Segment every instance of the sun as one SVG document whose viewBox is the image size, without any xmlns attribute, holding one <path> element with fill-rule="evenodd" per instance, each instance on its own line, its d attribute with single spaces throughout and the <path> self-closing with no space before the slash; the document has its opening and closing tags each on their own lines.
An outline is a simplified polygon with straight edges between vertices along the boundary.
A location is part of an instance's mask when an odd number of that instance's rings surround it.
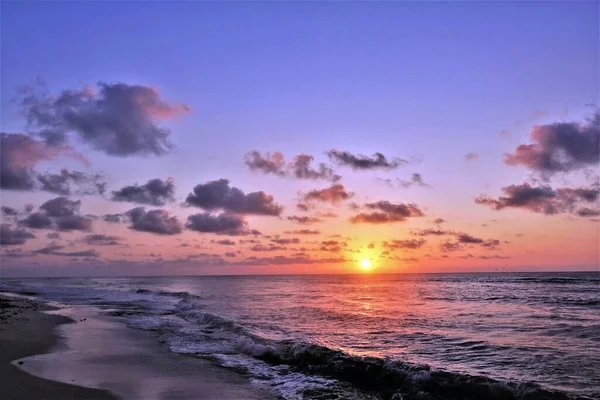
<svg viewBox="0 0 600 400">
<path fill-rule="evenodd" d="M 360 264 L 363 269 L 370 269 L 372 266 L 372 264 L 370 260 L 368 259 L 362 259 L 361 261 L 360 259 Z"/>
</svg>

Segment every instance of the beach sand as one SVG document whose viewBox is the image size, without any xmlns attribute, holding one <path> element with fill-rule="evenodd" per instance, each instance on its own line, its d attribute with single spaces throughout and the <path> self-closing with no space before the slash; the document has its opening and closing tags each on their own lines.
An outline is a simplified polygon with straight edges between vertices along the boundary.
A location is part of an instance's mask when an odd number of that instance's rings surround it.
<svg viewBox="0 0 600 400">
<path fill-rule="evenodd" d="M 107 391 L 86 388 L 36 377 L 23 371 L 10 362 L 14 360 L 46 352 L 57 343 L 58 338 L 53 331 L 57 325 L 72 322 L 69 318 L 61 316 L 44 314 L 38 311 L 53 309 L 43 303 L 25 299 L 11 298 L 0 296 L 0 396 L 3 400 L 46 399 L 113 399 L 118 398 Z"/>
<path fill-rule="evenodd" d="M 32 300 L 0 297 L 0 361 L 2 365 L 0 372 L 0 398 L 5 399 L 109 399 L 120 398 L 128 400 L 226 400 L 233 399 L 262 400 L 276 398 L 270 389 L 253 385 L 243 376 L 216 366 L 205 360 L 188 355 L 175 354 L 158 342 L 155 333 L 131 329 L 113 317 L 106 316 L 97 309 L 86 306 L 72 306 L 56 309 Z"/>
</svg>

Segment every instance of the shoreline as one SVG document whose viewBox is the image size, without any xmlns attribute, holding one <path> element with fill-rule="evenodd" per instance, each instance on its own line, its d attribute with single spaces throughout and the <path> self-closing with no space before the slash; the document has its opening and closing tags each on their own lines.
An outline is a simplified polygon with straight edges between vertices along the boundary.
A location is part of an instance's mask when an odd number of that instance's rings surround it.
<svg viewBox="0 0 600 400">
<path fill-rule="evenodd" d="M 55 309 L 39 301 L 0 295 L 0 386 L 4 400 L 33 399 L 62 399 L 71 398 L 95 400 L 115 399 L 119 398 L 107 390 L 93 389 L 41 378 L 30 374 L 12 364 L 12 361 L 27 357 L 46 353 L 60 341 L 54 330 L 57 326 L 75 322 L 70 318 L 63 316 L 46 314 L 41 312 Z"/>
<path fill-rule="evenodd" d="M 196 400 L 200 399 L 229 400 L 237 399 L 262 400 L 278 398 L 270 388 L 253 386 L 247 377 L 213 365 L 208 361 L 190 355 L 173 353 L 156 339 L 154 332 L 131 329 L 115 318 L 105 316 L 88 306 L 51 307 L 42 301 L 9 297 L 0 294 L 0 349 L 2 368 L 0 372 L 0 390 L 8 396 L 2 399 L 88 399 L 92 400 L 115 399 L 144 400 Z M 66 347 L 56 345 L 61 337 L 65 338 Z M 16 365 L 15 359 L 25 364 Z M 5 347 L 13 350 L 4 352 Z"/>
</svg>

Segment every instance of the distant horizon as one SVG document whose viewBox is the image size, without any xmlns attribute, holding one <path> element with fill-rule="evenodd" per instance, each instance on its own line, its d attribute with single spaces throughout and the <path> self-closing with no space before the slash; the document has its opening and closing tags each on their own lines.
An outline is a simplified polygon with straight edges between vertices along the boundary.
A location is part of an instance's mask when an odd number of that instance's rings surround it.
<svg viewBox="0 0 600 400">
<path fill-rule="evenodd" d="M 600 260 L 600 4 L 596 2 L 123 2 L 2 2 L 0 188 L 0 276 L 105 276 L 338 274 L 343 273 L 459 273 L 466 272 L 598 270 Z"/>
<path fill-rule="evenodd" d="M 84 276 L 80 275 L 50 276 L 0 276 L 0 279 L 50 279 L 73 278 L 89 278 L 93 279 L 114 278 L 162 278 L 179 277 L 183 278 L 188 277 L 228 277 L 232 276 L 247 277 L 282 276 L 336 276 L 343 275 L 362 276 L 385 275 L 425 275 L 448 274 L 499 274 L 503 273 L 510 274 L 567 274 L 590 273 L 598 273 L 600 276 L 600 266 L 596 269 L 582 270 L 518 270 L 504 271 L 500 270 L 474 271 L 456 271 L 434 272 L 430 271 L 424 272 L 378 272 L 374 271 L 369 273 L 359 272 L 319 273 L 282 273 L 250 274 L 212 274 L 178 275 L 88 275 Z"/>
</svg>

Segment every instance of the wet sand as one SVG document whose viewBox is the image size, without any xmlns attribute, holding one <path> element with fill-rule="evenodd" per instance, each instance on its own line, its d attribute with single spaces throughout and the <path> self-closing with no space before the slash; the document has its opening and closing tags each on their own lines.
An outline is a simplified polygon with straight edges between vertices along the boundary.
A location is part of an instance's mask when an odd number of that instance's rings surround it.
<svg viewBox="0 0 600 400">
<path fill-rule="evenodd" d="M 270 389 L 251 384 L 244 376 L 215 366 L 208 361 L 188 355 L 175 354 L 158 342 L 155 333 L 128 328 L 121 322 L 87 306 L 70 306 L 65 308 L 53 309 L 35 301 L 10 298 L 2 301 L 2 329 L 0 333 L 0 352 L 3 364 L 1 372 L 0 391 L 11 394 L 6 399 L 107 399 L 120 398 L 130 400 L 187 400 L 206 399 L 223 400 L 234 399 L 263 400 L 276 397 Z M 43 314 L 36 310 L 53 310 Z M 57 335 L 65 339 L 57 341 Z"/>
<path fill-rule="evenodd" d="M 57 343 L 58 338 L 53 331 L 58 325 L 73 322 L 70 318 L 61 316 L 44 314 L 38 311 L 53 309 L 40 302 L 0 296 L 0 392 L 3 400 L 44 399 L 114 399 L 118 398 L 106 390 L 91 389 L 45 379 L 30 375 L 11 363 L 14 360 L 46 352 Z"/>
</svg>

